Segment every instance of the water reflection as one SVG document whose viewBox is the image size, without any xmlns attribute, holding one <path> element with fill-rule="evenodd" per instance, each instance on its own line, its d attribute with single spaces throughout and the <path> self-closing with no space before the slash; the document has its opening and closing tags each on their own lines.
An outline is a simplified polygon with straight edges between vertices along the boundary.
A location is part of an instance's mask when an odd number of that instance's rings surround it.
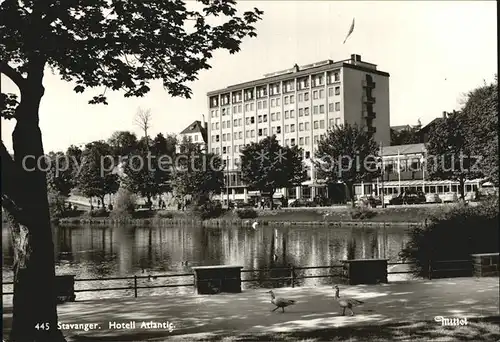
<svg viewBox="0 0 500 342">
<path fill-rule="evenodd" d="M 292 265 L 299 267 L 335 265 L 344 259 L 371 258 L 386 258 L 396 262 L 399 251 L 407 240 L 407 234 L 403 228 L 391 228 L 355 227 L 351 228 L 325 227 L 261 227 L 256 230 L 249 228 L 234 227 L 228 228 L 178 227 L 92 226 L 54 227 L 53 234 L 56 258 L 56 271 L 57 275 L 74 274 L 77 278 L 96 278 L 156 274 L 166 274 L 189 273 L 192 266 L 205 265 L 240 265 L 247 269 L 271 269 L 271 271 L 257 272 L 253 275 L 245 273 L 244 278 L 257 277 L 261 281 L 254 283 L 245 283 L 244 286 L 272 286 L 287 285 L 286 282 L 275 282 L 263 281 L 267 277 L 290 276 L 290 271 L 275 269 Z M 11 281 L 12 249 L 9 231 L 5 226 L 2 230 L 3 276 L 4 281 Z M 145 279 L 145 284 L 154 282 L 155 286 L 160 283 L 177 284 L 192 283 L 192 277 Z M 77 283 L 77 288 L 124 286 L 131 281 L 113 284 L 109 282 Z M 335 274 L 334 270 L 317 270 L 297 271 L 297 276 Z M 299 280 L 299 285 L 311 285 L 324 284 L 332 280 L 327 278 Z M 77 297 L 95 297 L 97 293 L 81 293 Z M 100 291 L 99 296 L 111 296 Z M 192 292 L 192 288 L 184 288 L 187 292 Z M 123 296 L 123 291 L 118 295 Z"/>
</svg>

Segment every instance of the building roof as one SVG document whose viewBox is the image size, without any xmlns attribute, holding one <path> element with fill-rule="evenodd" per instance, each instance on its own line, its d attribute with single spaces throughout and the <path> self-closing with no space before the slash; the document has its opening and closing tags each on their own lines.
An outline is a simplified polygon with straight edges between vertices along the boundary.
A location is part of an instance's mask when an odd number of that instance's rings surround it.
<svg viewBox="0 0 500 342">
<path fill-rule="evenodd" d="M 389 156 L 395 156 L 399 155 L 424 153 L 426 151 L 425 146 L 425 144 L 421 143 L 417 144 L 411 144 L 403 145 L 387 146 L 383 147 L 383 155 L 384 157 Z"/>
<path fill-rule="evenodd" d="M 322 65 L 311 67 L 307 66 L 307 68 L 302 67 L 302 69 L 298 68 L 298 71 L 295 67 L 278 73 L 278 75 L 266 77 L 251 81 L 229 86 L 225 88 L 208 92 L 207 96 L 215 95 L 243 89 L 244 88 L 249 88 L 270 83 L 278 82 L 283 80 L 287 80 L 291 78 L 302 77 L 312 73 L 321 72 L 343 67 L 375 74 L 378 75 L 389 77 L 389 73 L 377 70 L 377 69 L 368 67 L 362 65 L 375 65 L 363 61 L 359 61 L 360 65 L 354 64 L 350 64 L 352 63 L 351 59 L 348 59 L 335 62 L 330 60 L 319 63 L 314 63 L 311 65 L 318 64 Z"/>
<path fill-rule="evenodd" d="M 426 133 L 431 129 L 439 122 L 445 119 L 443 117 L 439 117 L 434 119 L 426 125 L 420 129 L 421 134 L 422 133 Z"/>
<path fill-rule="evenodd" d="M 198 132 L 203 134 L 204 128 L 199 120 L 196 120 L 192 123 L 182 131 L 181 132 L 180 134 L 187 134 L 198 133 Z"/>
<path fill-rule="evenodd" d="M 390 129 L 394 131 L 399 132 L 406 130 L 410 130 L 411 128 L 411 126 L 409 125 L 398 125 L 394 126 L 391 126 Z"/>
</svg>

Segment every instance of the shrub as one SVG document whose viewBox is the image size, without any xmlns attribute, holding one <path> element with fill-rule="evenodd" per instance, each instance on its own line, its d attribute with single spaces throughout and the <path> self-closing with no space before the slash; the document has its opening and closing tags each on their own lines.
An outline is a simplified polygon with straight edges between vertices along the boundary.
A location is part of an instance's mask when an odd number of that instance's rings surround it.
<svg viewBox="0 0 500 342">
<path fill-rule="evenodd" d="M 93 210 L 89 212 L 89 216 L 92 217 L 107 217 L 109 216 L 109 212 L 104 208 L 99 208 L 94 210 Z"/>
<path fill-rule="evenodd" d="M 237 209 L 236 212 L 237 216 L 241 219 L 250 219 L 255 218 L 259 215 L 258 214 L 253 208 L 245 208 L 241 209 Z"/>
<path fill-rule="evenodd" d="M 173 214 L 172 212 L 160 211 L 158 211 L 155 216 L 157 217 L 155 218 L 161 218 L 172 219 L 174 215 Z"/>
<path fill-rule="evenodd" d="M 373 218 L 378 213 L 365 206 L 360 206 L 362 207 L 356 207 L 350 210 L 350 215 L 352 219 L 357 219 L 361 220 Z"/>
<path fill-rule="evenodd" d="M 220 217 L 223 213 L 223 211 L 222 206 L 220 202 L 217 202 L 208 200 L 204 202 L 196 204 L 193 206 L 193 210 L 194 214 L 201 218 L 203 220 L 207 219 Z"/>
<path fill-rule="evenodd" d="M 457 260 L 470 260 L 470 255 L 476 253 L 495 253 L 499 251 L 498 240 L 498 198 L 485 202 L 475 207 L 463 205 L 458 206 L 448 211 L 439 212 L 429 217 L 425 226 L 412 228 L 410 232 L 410 239 L 399 255 L 404 259 L 415 263 L 413 270 L 416 276 L 429 277 L 429 265 L 434 261 Z"/>
<path fill-rule="evenodd" d="M 51 190 L 48 191 L 48 196 L 49 210 L 51 219 L 55 219 L 56 220 L 63 217 L 66 210 L 65 205 L 65 203 L 66 197 L 59 194 L 55 191 Z"/>
<path fill-rule="evenodd" d="M 137 196 L 127 189 L 121 186 L 116 195 L 115 200 L 115 204 L 113 210 L 113 216 L 131 216 L 135 211 Z"/>
</svg>

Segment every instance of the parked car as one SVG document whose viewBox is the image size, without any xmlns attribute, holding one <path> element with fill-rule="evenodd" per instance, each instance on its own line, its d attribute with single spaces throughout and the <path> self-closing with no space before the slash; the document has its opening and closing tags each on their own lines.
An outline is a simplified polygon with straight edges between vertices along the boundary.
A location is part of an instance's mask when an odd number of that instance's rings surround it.
<svg viewBox="0 0 500 342">
<path fill-rule="evenodd" d="M 397 194 L 387 194 L 389 195 L 384 195 L 384 204 L 388 205 L 389 204 L 391 203 L 389 202 L 398 196 Z"/>
<path fill-rule="evenodd" d="M 419 204 L 426 203 L 426 198 L 423 192 L 419 191 L 406 191 L 389 201 L 390 206 L 391 205 L 412 204 Z"/>
<path fill-rule="evenodd" d="M 475 201 L 476 199 L 476 193 L 474 192 L 469 192 L 465 193 L 465 200 L 468 201 Z"/>
<path fill-rule="evenodd" d="M 426 203 L 440 203 L 442 202 L 438 194 L 436 193 L 429 193 L 425 195 L 426 201 Z"/>
<path fill-rule="evenodd" d="M 445 203 L 456 202 L 458 201 L 458 197 L 456 193 L 450 192 L 448 193 L 440 194 L 439 196 L 442 202 Z"/>
<path fill-rule="evenodd" d="M 368 206 L 374 208 L 381 205 L 382 204 L 380 199 L 376 197 L 369 195 L 362 195 L 364 196 L 360 196 L 356 202 L 356 205 L 361 206 Z"/>
<path fill-rule="evenodd" d="M 315 207 L 317 206 L 315 202 L 311 201 L 304 200 L 300 199 L 294 200 L 296 201 L 291 202 L 289 206 L 292 207 Z"/>
</svg>

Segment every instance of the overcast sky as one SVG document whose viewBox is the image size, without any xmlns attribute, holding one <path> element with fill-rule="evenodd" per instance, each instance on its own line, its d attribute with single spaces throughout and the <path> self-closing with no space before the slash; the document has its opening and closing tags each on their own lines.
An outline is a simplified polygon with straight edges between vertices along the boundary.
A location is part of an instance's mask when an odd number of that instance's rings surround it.
<svg viewBox="0 0 500 342">
<path fill-rule="evenodd" d="M 239 6 L 242 10 L 257 7 L 265 12 L 262 22 L 257 24 L 258 38 L 245 39 L 238 54 L 232 55 L 222 51 L 216 53 L 211 61 L 212 69 L 200 73 L 199 80 L 192 84 L 193 95 L 191 100 L 170 97 L 157 82 L 149 94 L 142 98 L 126 99 L 119 93 L 112 93 L 108 98 L 109 105 L 88 105 L 89 94 L 77 94 L 72 91 L 74 85 L 63 82 L 57 76 L 47 72 L 44 79 L 46 90 L 41 104 L 40 123 L 43 134 L 45 151 L 64 150 L 69 146 L 107 138 L 116 130 L 131 130 L 140 135 L 140 129 L 133 124 L 137 107 L 150 108 L 153 116 L 151 134 L 178 133 L 194 120 L 200 120 L 207 111 L 206 93 L 233 84 L 261 78 L 263 74 L 326 59 L 342 60 L 354 53 L 361 55 L 363 60 L 377 64 L 379 69 L 390 73 L 390 125 L 416 124 L 419 117 L 424 125 L 445 111 L 458 109 L 462 94 L 492 79 L 497 69 L 497 20 L 496 1 L 448 1 L 444 2 L 424 1 L 381 1 L 373 2 L 307 1 L 241 1 Z M 11 148 L 11 133 L 15 122 L 2 120 L 2 138 L 7 148 Z M 15 91 L 13 84 L 2 75 L 2 91 Z M 354 16 L 356 22 L 354 32 L 346 43 L 342 44 Z"/>
</svg>

